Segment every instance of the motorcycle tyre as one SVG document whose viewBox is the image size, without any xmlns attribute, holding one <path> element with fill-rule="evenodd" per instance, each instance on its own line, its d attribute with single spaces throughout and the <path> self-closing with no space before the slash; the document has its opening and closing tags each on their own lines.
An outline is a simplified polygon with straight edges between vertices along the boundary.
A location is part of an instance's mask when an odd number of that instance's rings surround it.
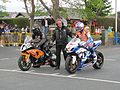
<svg viewBox="0 0 120 90">
<path fill-rule="evenodd" d="M 49 65 L 52 67 L 56 67 L 56 60 L 51 60 L 50 62 L 49 60 Z"/>
<path fill-rule="evenodd" d="M 102 53 L 98 51 L 96 51 L 97 56 L 97 60 L 95 64 L 93 66 L 94 69 L 101 69 L 103 65 L 104 61 L 104 57 Z M 100 58 L 100 62 L 98 61 Z M 98 62 L 99 64 L 100 65 L 97 64 Z"/>
<path fill-rule="evenodd" d="M 70 70 L 69 65 L 71 62 L 72 56 L 68 55 L 70 56 L 67 56 L 65 63 L 65 69 L 66 69 L 68 73 L 73 74 L 76 72 L 80 64 L 80 63 L 77 58 L 77 60 L 76 60 L 78 64 L 74 70 Z"/>
<path fill-rule="evenodd" d="M 29 63 L 29 64 L 25 69 L 21 63 L 24 59 L 24 56 L 20 56 L 19 61 L 18 59 L 18 64 L 19 68 L 23 71 L 27 71 L 31 68 L 31 64 L 33 63 Z"/>
</svg>

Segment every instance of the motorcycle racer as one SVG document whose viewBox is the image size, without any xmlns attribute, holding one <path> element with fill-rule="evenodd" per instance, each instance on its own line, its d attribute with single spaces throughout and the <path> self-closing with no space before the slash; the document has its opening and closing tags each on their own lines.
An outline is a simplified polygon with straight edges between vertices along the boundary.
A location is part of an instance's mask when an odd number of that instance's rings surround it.
<svg viewBox="0 0 120 90">
<path fill-rule="evenodd" d="M 32 35 L 32 41 L 30 41 L 34 44 L 32 45 L 38 48 L 38 49 L 42 49 L 44 43 L 47 42 L 47 38 L 42 37 L 44 36 L 40 29 L 41 28 L 33 28 L 32 31 L 33 32 Z"/>
<path fill-rule="evenodd" d="M 91 52 L 91 55 L 94 59 L 93 51 L 92 46 L 93 48 L 93 40 L 91 36 L 89 27 L 87 26 L 83 26 L 85 25 L 81 22 L 77 22 L 75 26 L 76 30 L 76 36 L 82 40 L 80 41 L 84 41 L 85 43 L 83 46 L 87 47 L 90 52 Z"/>
</svg>

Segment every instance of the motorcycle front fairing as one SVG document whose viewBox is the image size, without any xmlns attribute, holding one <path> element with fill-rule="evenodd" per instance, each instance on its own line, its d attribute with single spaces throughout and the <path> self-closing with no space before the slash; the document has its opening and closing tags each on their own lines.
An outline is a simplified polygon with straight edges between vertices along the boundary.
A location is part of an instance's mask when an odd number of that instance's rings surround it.
<svg viewBox="0 0 120 90">
<path fill-rule="evenodd" d="M 102 41 L 100 40 L 96 40 L 98 41 L 94 41 L 93 49 L 96 50 L 98 46 L 102 44 Z"/>
<path fill-rule="evenodd" d="M 38 49 L 32 48 L 33 46 L 31 44 L 32 37 L 28 36 L 27 36 L 24 41 L 24 42 L 21 47 L 20 50 L 22 53 L 22 54 L 25 58 L 26 62 L 30 61 L 29 60 L 30 55 L 32 55 L 34 58 L 38 59 L 40 56 L 44 55 L 44 52 Z M 30 49 L 31 48 L 33 49 Z"/>
<path fill-rule="evenodd" d="M 78 38 L 74 38 L 67 44 L 66 49 L 67 54 L 71 54 L 74 59 L 75 60 L 76 60 L 75 57 L 78 58 L 79 56 L 80 60 L 84 58 L 86 58 L 85 57 L 87 51 L 84 47 L 83 45 L 87 42 L 82 41 Z M 84 59 L 84 60 L 85 60 L 86 59 Z"/>
<path fill-rule="evenodd" d="M 86 42 L 84 41 L 82 41 L 78 38 L 74 38 L 67 44 L 66 48 L 66 52 L 69 54 L 75 55 L 76 54 L 79 58 L 81 62 L 81 63 L 86 61 L 89 57 L 90 56 L 90 52 L 85 45 L 86 45 Z"/>
<path fill-rule="evenodd" d="M 20 51 L 24 51 L 34 46 L 31 45 L 31 43 L 27 43 L 25 44 L 26 43 L 22 44 L 21 48 L 20 46 Z"/>
<path fill-rule="evenodd" d="M 24 41 L 24 42 L 20 48 L 20 51 L 24 51 L 32 47 L 31 43 L 32 37 L 28 36 L 27 35 Z"/>
<path fill-rule="evenodd" d="M 78 48 L 78 42 L 79 44 L 80 40 L 79 38 L 73 38 L 66 46 L 66 52 L 68 53 L 72 53 L 73 51 L 72 50 L 76 48 L 77 46 Z"/>
</svg>

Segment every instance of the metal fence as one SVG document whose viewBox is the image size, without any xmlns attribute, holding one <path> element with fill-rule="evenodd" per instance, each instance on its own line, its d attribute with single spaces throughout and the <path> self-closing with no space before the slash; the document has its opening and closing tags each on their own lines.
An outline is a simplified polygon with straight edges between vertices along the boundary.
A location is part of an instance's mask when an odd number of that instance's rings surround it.
<svg viewBox="0 0 120 90">
<path fill-rule="evenodd" d="M 22 33 L 18 32 L 15 32 L 11 33 L 2 33 L 1 37 L 0 35 L 1 40 L 0 45 L 2 41 L 2 45 L 9 46 L 18 46 L 22 44 L 23 43 L 26 36 L 27 35 L 31 35 L 31 33 Z"/>
</svg>

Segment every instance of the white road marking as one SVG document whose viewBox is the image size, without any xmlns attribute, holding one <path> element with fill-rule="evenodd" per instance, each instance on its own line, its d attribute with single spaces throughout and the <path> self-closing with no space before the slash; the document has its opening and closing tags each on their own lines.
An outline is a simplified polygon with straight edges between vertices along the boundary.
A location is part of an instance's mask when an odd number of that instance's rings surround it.
<svg viewBox="0 0 120 90">
<path fill-rule="evenodd" d="M 105 61 L 116 61 L 116 59 L 110 59 L 106 58 Z"/>
<path fill-rule="evenodd" d="M 0 58 L 0 60 L 5 60 L 14 59 L 18 59 L 20 57 L 13 57 L 11 58 Z M 105 58 L 105 61 L 112 61 L 113 62 L 118 60 L 110 58 L 109 58 Z M 43 65 L 43 67 L 44 67 L 44 66 Z M 45 67 L 46 67 L 46 66 L 45 65 Z"/>
<path fill-rule="evenodd" d="M 18 57 L 14 57 L 12 58 L 1 58 L 0 61 L 5 60 L 16 59 L 18 59 Z"/>
<path fill-rule="evenodd" d="M 73 75 L 69 75 L 66 77 L 75 77 L 77 75 L 75 74 L 71 74 Z"/>
<path fill-rule="evenodd" d="M 52 73 L 54 74 L 50 74 L 53 75 L 59 75 L 61 73 Z"/>
<path fill-rule="evenodd" d="M 10 58 L 1 58 L 0 60 L 8 60 Z"/>
<path fill-rule="evenodd" d="M 12 70 L 4 69 L 0 69 L 0 71 L 9 72 L 14 72 L 28 74 L 35 75 L 48 76 L 54 77 L 65 78 L 76 79 L 81 80 L 94 81 L 107 83 L 120 84 L 120 81 L 118 81 L 107 80 L 99 79 L 89 78 L 83 77 L 74 77 L 74 74 L 73 76 L 71 75 L 72 76 L 68 75 L 70 76 L 63 75 L 51 74 L 41 73 L 37 73 L 29 71 L 24 71 Z"/>
</svg>

